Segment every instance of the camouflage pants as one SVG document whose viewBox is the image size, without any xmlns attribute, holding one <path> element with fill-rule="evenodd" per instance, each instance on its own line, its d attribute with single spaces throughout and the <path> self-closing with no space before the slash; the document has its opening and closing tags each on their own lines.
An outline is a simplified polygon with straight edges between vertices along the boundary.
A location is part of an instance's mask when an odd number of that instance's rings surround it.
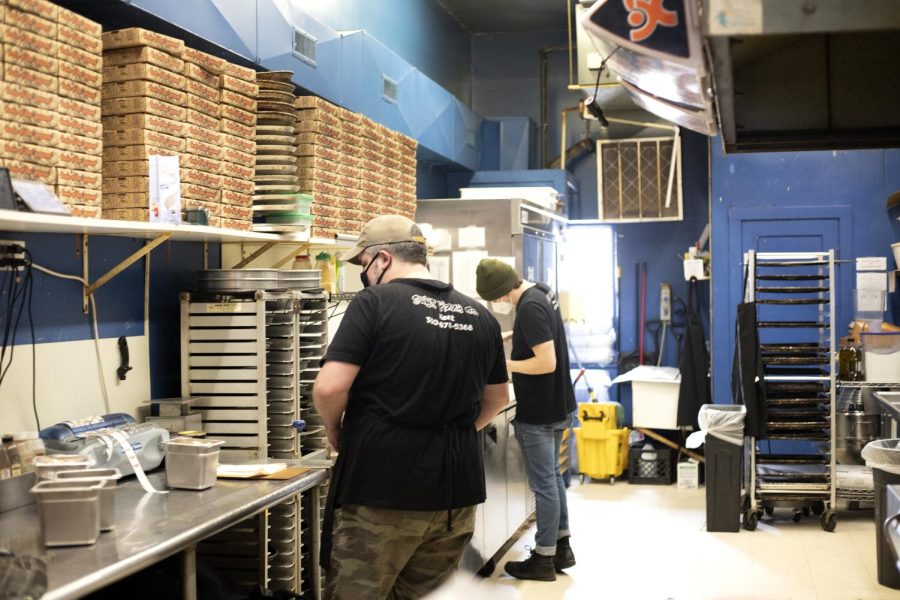
<svg viewBox="0 0 900 600">
<path fill-rule="evenodd" d="M 331 568 L 325 573 L 326 581 L 325 597 L 330 600 L 402 600 L 420 598 L 440 586 L 455 571 L 474 530 L 475 506 L 453 510 L 452 532 L 447 530 L 447 511 L 414 511 L 379 509 L 356 505 L 345 505 L 335 511 L 331 560 Z"/>
</svg>

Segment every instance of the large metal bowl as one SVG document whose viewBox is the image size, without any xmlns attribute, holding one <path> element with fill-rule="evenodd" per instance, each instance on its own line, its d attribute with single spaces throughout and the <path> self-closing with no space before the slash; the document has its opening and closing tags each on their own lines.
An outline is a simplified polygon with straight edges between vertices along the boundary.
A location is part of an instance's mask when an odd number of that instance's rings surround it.
<svg viewBox="0 0 900 600">
<path fill-rule="evenodd" d="M 866 444 L 880 436 L 880 416 L 876 414 L 868 414 L 862 411 L 836 412 L 836 459 L 840 464 L 849 465 L 864 465 L 865 461 L 861 458 L 861 451 Z"/>
<path fill-rule="evenodd" d="M 236 292 L 272 289 L 278 289 L 278 270 L 274 269 L 208 269 L 200 271 L 198 282 L 201 291 L 216 292 Z"/>
</svg>

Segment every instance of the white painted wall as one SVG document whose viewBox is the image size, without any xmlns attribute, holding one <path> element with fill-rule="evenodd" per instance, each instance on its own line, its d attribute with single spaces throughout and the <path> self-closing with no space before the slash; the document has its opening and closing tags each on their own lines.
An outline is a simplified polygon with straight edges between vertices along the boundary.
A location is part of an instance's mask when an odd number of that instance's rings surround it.
<svg viewBox="0 0 900 600">
<path fill-rule="evenodd" d="M 38 344 L 36 348 L 37 379 L 36 384 L 38 414 L 43 428 L 68 419 L 85 417 L 105 413 L 93 340 Z M 123 412 L 136 416 L 136 408 L 150 400 L 149 347 L 147 336 L 127 337 L 132 369 L 124 382 L 118 381 L 116 371 L 119 365 L 118 338 L 100 339 L 101 356 L 111 412 Z M 13 363 L 0 390 L 0 432 L 11 432 L 36 429 L 32 407 L 32 346 L 28 345 L 16 345 Z"/>
</svg>

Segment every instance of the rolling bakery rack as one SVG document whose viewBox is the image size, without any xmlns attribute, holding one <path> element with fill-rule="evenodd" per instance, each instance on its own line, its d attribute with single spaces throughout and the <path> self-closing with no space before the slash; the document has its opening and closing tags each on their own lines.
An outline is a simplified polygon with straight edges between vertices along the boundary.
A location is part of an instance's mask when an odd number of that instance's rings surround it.
<svg viewBox="0 0 900 600">
<path fill-rule="evenodd" d="M 748 274 L 746 300 L 757 304 L 757 321 L 766 392 L 765 437 L 749 437 L 747 445 L 747 488 L 743 504 L 743 523 L 746 530 L 755 530 L 762 513 L 771 514 L 775 507 L 792 507 L 795 521 L 810 512 L 818 516 L 825 531 L 834 531 L 836 524 L 835 406 L 835 273 L 834 251 L 794 253 L 760 253 L 750 250 L 745 257 Z"/>
<path fill-rule="evenodd" d="M 182 393 L 202 415 L 208 438 L 225 440 L 221 454 L 223 462 L 267 459 L 297 461 L 302 457 L 327 459 L 326 440 L 323 423 L 313 407 L 311 391 L 327 342 L 327 296 L 320 287 L 320 271 L 281 271 L 273 269 L 233 269 L 201 271 L 199 292 L 181 293 L 181 345 Z M 328 485 L 324 484 L 320 495 L 300 494 L 201 543 L 197 551 L 224 575 L 236 591 L 248 594 L 260 586 L 320 598 L 323 582 L 317 559 L 318 533 Z"/>
</svg>

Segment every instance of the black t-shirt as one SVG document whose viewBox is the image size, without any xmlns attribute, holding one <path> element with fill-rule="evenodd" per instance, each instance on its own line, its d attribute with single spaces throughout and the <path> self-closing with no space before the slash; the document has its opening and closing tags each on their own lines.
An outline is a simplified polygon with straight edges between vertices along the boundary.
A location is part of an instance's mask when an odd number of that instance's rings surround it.
<svg viewBox="0 0 900 600">
<path fill-rule="evenodd" d="M 474 300 L 454 290 L 452 286 L 435 280 L 401 279 L 365 289 L 352 301 L 323 360 L 345 362 L 361 366 L 350 392 L 342 430 L 337 503 L 403 510 L 440 510 L 474 505 L 485 500 L 483 460 L 475 424 L 486 384 L 499 384 L 508 381 L 499 324 L 490 312 Z"/>
<path fill-rule="evenodd" d="M 540 375 L 512 374 L 517 406 L 516 419 L 528 424 L 547 424 L 561 421 L 576 410 L 574 391 L 571 383 L 566 334 L 556 295 L 545 285 L 537 284 L 523 292 L 516 306 L 516 315 L 513 330 L 511 360 L 524 360 L 534 357 L 533 347 L 552 340 L 554 344 L 557 369 L 552 373 Z"/>
</svg>

